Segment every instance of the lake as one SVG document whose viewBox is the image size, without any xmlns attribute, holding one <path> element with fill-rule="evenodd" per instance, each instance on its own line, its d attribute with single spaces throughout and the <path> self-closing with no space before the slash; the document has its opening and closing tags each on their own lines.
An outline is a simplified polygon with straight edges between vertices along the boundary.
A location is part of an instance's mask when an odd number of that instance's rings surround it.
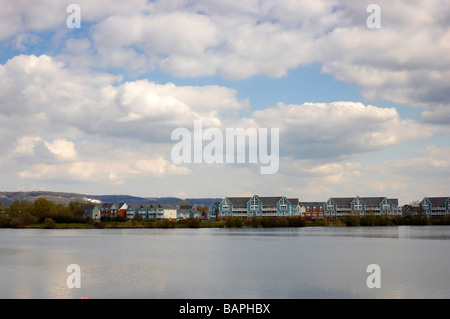
<svg viewBox="0 0 450 319">
<path fill-rule="evenodd" d="M 390 226 L 386 227 L 326 227 L 229 229 L 225 228 L 175 229 L 0 229 L 0 298 L 119 298 L 203 298 L 253 298 L 285 299 L 310 298 L 450 298 L 450 226 Z M 66 281 L 72 273 L 65 271 L 70 264 L 79 265 L 81 288 L 69 288 Z M 368 288 L 366 281 L 371 274 L 366 268 L 372 264 L 380 265 L 380 288 Z"/>
</svg>

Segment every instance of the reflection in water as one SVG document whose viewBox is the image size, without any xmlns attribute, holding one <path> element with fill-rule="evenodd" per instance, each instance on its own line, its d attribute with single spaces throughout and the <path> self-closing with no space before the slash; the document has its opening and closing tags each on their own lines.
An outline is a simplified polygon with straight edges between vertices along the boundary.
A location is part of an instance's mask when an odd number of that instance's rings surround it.
<svg viewBox="0 0 450 319">
<path fill-rule="evenodd" d="M 382 238 L 415 239 L 425 239 L 446 240 L 450 240 L 450 230 L 449 226 L 383 226 L 361 227 L 324 227 L 319 226 L 315 227 L 291 228 L 266 228 L 250 229 L 246 228 L 222 229 L 210 234 L 212 235 L 235 236 L 266 236 L 303 237 L 307 236 L 318 237 L 355 237 Z"/>
<path fill-rule="evenodd" d="M 329 227 L 234 229 L 145 229 L 61 230 L 26 230 L 0 229 L 0 298 L 248 298 L 450 298 L 450 275 L 447 269 L 449 263 L 450 231 L 447 226 Z M 381 267 L 382 279 L 382 289 L 370 289 L 366 287 L 367 265 L 375 263 Z M 81 289 L 69 289 L 66 285 L 66 267 L 70 264 L 79 264 L 81 271 Z"/>
</svg>

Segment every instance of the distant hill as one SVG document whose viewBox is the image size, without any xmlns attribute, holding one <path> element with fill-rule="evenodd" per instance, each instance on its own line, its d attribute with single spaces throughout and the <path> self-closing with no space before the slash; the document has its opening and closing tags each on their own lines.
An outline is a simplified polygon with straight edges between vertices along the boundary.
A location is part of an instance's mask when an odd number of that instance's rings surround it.
<svg viewBox="0 0 450 319">
<path fill-rule="evenodd" d="M 155 198 L 149 197 L 139 197 L 128 195 L 93 195 L 61 192 L 41 191 L 31 191 L 29 192 L 0 192 L 0 202 L 7 206 L 8 206 L 16 200 L 23 200 L 32 202 L 38 198 L 45 198 L 58 204 L 67 204 L 72 201 L 89 202 L 125 202 L 131 204 L 164 202 L 165 203 L 174 203 L 176 204 L 184 200 L 194 205 L 210 205 L 216 201 L 221 201 L 221 198 L 189 198 L 185 199 L 174 197 L 159 197 Z"/>
</svg>

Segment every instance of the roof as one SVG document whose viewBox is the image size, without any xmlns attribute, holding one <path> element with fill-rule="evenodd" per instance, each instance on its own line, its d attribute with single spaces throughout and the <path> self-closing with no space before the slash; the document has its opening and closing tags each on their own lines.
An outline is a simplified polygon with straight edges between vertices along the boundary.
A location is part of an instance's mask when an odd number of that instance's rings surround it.
<svg viewBox="0 0 450 319">
<path fill-rule="evenodd" d="M 270 197 L 260 197 L 256 195 L 255 195 L 261 202 L 263 206 L 276 206 L 277 203 L 281 200 L 282 196 Z"/>
<path fill-rule="evenodd" d="M 96 204 L 87 204 L 83 206 L 82 210 L 85 211 L 92 210 L 98 205 Z"/>
<path fill-rule="evenodd" d="M 300 202 L 301 205 L 306 206 L 318 206 L 322 205 L 322 206 L 326 204 L 326 202 Z"/>
<path fill-rule="evenodd" d="M 425 197 L 431 204 L 435 206 L 444 205 L 445 203 L 450 197 Z"/>
<path fill-rule="evenodd" d="M 253 197 L 228 197 L 224 198 L 226 199 L 234 206 L 246 206 L 247 202 Z"/>
<path fill-rule="evenodd" d="M 159 203 L 155 205 L 159 206 L 160 208 L 169 209 L 177 209 L 177 205 L 172 203 Z"/>
<path fill-rule="evenodd" d="M 354 197 L 350 197 L 348 198 L 330 198 L 330 200 L 332 200 L 338 205 L 350 205 L 350 203 L 356 198 Z"/>
<path fill-rule="evenodd" d="M 155 205 L 148 203 L 142 203 L 140 204 L 129 204 L 128 206 L 128 210 L 147 210 L 155 207 L 153 206 Z"/>
<path fill-rule="evenodd" d="M 392 203 L 393 204 L 397 206 L 398 206 L 399 201 L 398 200 L 397 198 L 389 198 L 389 199 Z"/>
<path fill-rule="evenodd" d="M 378 205 L 387 197 L 359 197 L 368 205 Z"/>
<path fill-rule="evenodd" d="M 379 205 L 386 197 L 364 197 L 354 196 L 356 197 L 340 198 L 330 198 L 330 200 L 333 200 L 337 205 L 342 206 L 349 205 L 358 197 L 367 205 L 371 205 L 371 206 L 375 205 Z M 394 205 L 398 205 L 398 199 L 389 199 Z"/>
</svg>

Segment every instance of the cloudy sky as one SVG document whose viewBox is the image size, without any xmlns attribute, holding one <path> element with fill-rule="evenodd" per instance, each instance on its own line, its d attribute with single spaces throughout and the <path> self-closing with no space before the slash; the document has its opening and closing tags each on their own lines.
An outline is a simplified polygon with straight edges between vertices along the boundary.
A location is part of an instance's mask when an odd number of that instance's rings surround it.
<svg viewBox="0 0 450 319">
<path fill-rule="evenodd" d="M 338 196 L 394 196 L 403 204 L 428 196 L 450 196 L 450 0 L 402 1 L 213 0 L 120 1 L 116 0 L 0 0 L 0 161 L 1 191 L 51 190 L 95 194 L 126 194 L 140 196 L 218 197 L 248 195 L 284 195 L 306 201 L 326 200 Z M 259 164 L 194 164 L 173 162 L 170 153 L 176 142 L 170 139 L 172 131 L 178 127 L 192 129 L 194 120 L 202 120 L 204 128 L 279 128 L 279 171 L 274 175 L 261 175 Z M 380 28 L 368 28 L 369 3 L 378 3 L 380 10 Z M 69 28 L 67 22 L 76 22 L 67 7 L 72 3 L 78 4 L 81 12 L 81 28 Z"/>
</svg>

